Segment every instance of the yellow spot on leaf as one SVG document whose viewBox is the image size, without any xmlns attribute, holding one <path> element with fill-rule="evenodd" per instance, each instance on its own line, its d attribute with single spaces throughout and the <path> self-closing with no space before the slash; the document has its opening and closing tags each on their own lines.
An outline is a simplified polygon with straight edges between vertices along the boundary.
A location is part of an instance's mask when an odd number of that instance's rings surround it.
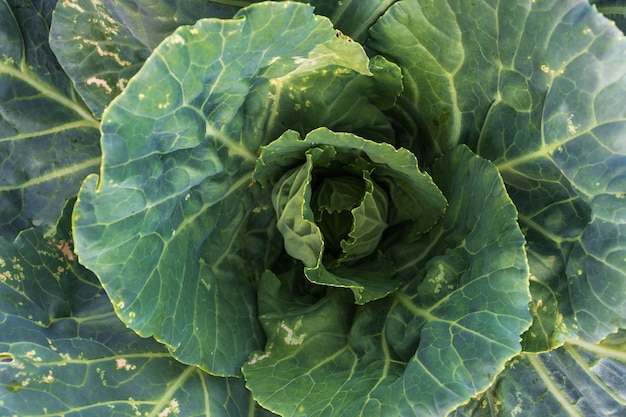
<svg viewBox="0 0 626 417">
<path fill-rule="evenodd" d="M 90 78 L 86 80 L 87 85 L 95 85 L 104 89 L 108 95 L 109 94 L 112 93 L 112 89 L 105 80 L 94 77 Z"/>
<path fill-rule="evenodd" d="M 284 339 L 285 343 L 292 345 L 301 345 L 303 342 L 307 334 L 301 334 L 296 337 L 296 331 L 301 327 L 302 321 L 298 321 L 292 330 L 284 321 L 280 323 L 280 328 L 286 331 L 287 334 Z"/>
<path fill-rule="evenodd" d="M 184 38 L 178 34 L 174 34 L 169 40 L 170 43 L 173 44 L 184 44 L 185 42 Z"/>
</svg>

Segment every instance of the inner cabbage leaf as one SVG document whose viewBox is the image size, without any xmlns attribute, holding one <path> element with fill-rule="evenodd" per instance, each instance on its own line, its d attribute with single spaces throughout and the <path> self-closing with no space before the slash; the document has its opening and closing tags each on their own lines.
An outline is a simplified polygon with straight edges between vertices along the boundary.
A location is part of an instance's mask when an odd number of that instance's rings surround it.
<svg viewBox="0 0 626 417">
<path fill-rule="evenodd" d="M 410 240 L 406 234 L 395 234 L 386 254 L 395 273 L 406 283 L 383 298 L 359 306 L 344 288 L 317 285 L 305 279 L 300 265 L 284 270 L 268 271 L 262 275 L 258 291 L 260 319 L 267 337 L 265 349 L 253 353 L 243 370 L 249 390 L 262 406 L 282 415 L 325 415 L 399 415 L 406 416 L 445 415 L 487 388 L 504 368 L 506 362 L 521 351 L 520 336 L 531 323 L 528 266 L 522 233 L 517 224 L 517 214 L 494 165 L 474 154 L 466 146 L 458 146 L 435 163 L 431 177 L 450 204 L 435 226 L 418 239 Z"/>
</svg>

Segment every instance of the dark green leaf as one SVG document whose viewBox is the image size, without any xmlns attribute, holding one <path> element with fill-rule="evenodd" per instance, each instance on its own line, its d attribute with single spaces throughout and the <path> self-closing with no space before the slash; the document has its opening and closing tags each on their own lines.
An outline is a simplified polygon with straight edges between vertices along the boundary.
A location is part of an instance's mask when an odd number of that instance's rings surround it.
<svg viewBox="0 0 626 417">
<path fill-rule="evenodd" d="M 277 276 L 269 272 L 263 276 L 259 290 L 259 315 L 268 338 L 265 351 L 255 352 L 243 369 L 248 387 L 261 405 L 283 415 L 309 415 L 444 416 L 489 386 L 508 360 L 520 352 L 520 334 L 530 325 L 528 275 L 523 236 L 516 223 L 516 213 L 495 167 L 489 162 L 472 154 L 466 147 L 458 147 L 436 163 L 433 176 L 451 205 L 442 220 L 420 243 L 402 244 L 394 253 L 397 266 L 404 262 L 403 273 L 413 278 L 408 285 L 385 298 L 355 307 L 350 293 L 342 289 L 327 288 L 322 294 L 301 283 L 305 277 L 295 271 Z"/>
<path fill-rule="evenodd" d="M 251 399 L 241 380 L 213 377 L 196 368 L 178 363 L 163 346 L 152 339 L 142 339 L 124 325 L 116 316 L 108 298 L 93 275 L 76 263 L 69 241 L 46 241 L 39 232 L 31 229 L 21 233 L 12 245 L 0 237 L 0 396 L 0 416 L 97 416 L 168 415 L 240 417 L 265 414 Z"/>
<path fill-rule="evenodd" d="M 526 110 L 515 105 L 513 83 L 506 88 L 500 83 L 500 97 L 491 107 L 478 145 L 480 152 L 496 163 L 520 212 L 520 221 L 526 230 L 532 271 L 541 287 L 550 289 L 552 297 L 545 300 L 548 307 L 555 299 L 559 304 L 555 316 L 537 316 L 546 323 L 547 338 L 528 335 L 526 345 L 531 350 L 543 350 L 556 346 L 568 333 L 594 343 L 626 324 L 626 302 L 618 294 L 626 292 L 626 214 L 623 198 L 626 193 L 626 147 L 624 141 L 626 130 L 626 113 L 621 103 L 626 90 L 626 44 L 623 35 L 584 2 L 573 2 L 568 11 L 559 3 L 550 11 L 529 14 L 525 28 L 545 18 L 544 12 L 553 16 L 554 24 L 535 31 L 524 30 L 520 45 L 530 44 L 535 39 L 550 39 L 544 51 L 529 52 L 528 60 L 511 60 L 517 78 L 531 76 L 528 90 L 531 100 Z M 543 303 L 542 292 L 533 296 L 535 303 Z M 518 125 L 526 127 L 514 133 L 510 127 Z"/>
<path fill-rule="evenodd" d="M 595 4 L 599 12 L 615 22 L 617 26 L 622 32 L 626 31 L 626 3 L 622 0 L 589 0 L 590 4 Z"/>
<path fill-rule="evenodd" d="M 70 81 L 60 68 L 47 42 L 50 18 L 55 1 L 14 1 L 0 0 L 0 235 L 12 240 L 20 230 L 35 226 L 44 231 L 52 227 L 59 215 L 66 199 L 76 194 L 80 183 L 88 173 L 95 172 L 100 164 L 98 122 L 77 97 Z"/>
<path fill-rule="evenodd" d="M 181 27 L 161 44 L 121 94 L 104 113 L 102 125 L 104 157 L 101 177 L 88 177 L 79 196 L 74 221 L 76 246 L 81 262 L 97 273 L 122 320 L 143 336 L 153 335 L 168 346 L 178 359 L 219 375 L 237 375 L 250 352 L 262 346 L 265 337 L 257 320 L 255 277 L 259 270 L 270 265 L 278 250 L 272 244 L 273 222 L 269 194 L 249 182 L 259 147 L 270 139 L 264 133 L 271 128 L 278 87 L 288 89 L 282 82 L 293 74 L 347 64 L 346 70 L 370 76 L 367 57 L 359 45 L 338 38 L 329 20 L 313 15 L 310 5 L 271 2 L 243 8 L 233 20 L 202 19 L 195 25 Z M 312 97 L 320 92 L 311 88 Z"/>
<path fill-rule="evenodd" d="M 626 42 L 622 33 L 583 0 L 545 0 L 495 3 L 487 1 L 448 1 L 435 6 L 426 1 L 406 0 L 395 3 L 373 28 L 369 46 L 403 68 L 406 89 L 392 115 L 403 128 L 401 144 L 409 146 L 427 161 L 456 143 L 466 143 L 480 155 L 494 161 L 518 210 L 520 222 L 528 241 L 529 260 L 533 277 L 533 311 L 537 322 L 526 336 L 525 349 L 532 351 L 550 350 L 570 337 L 596 342 L 626 324 L 626 304 L 622 295 L 626 292 L 626 257 L 624 239 L 626 180 L 626 114 L 623 99 L 626 94 Z"/>
<path fill-rule="evenodd" d="M 205 17 L 232 17 L 240 7 L 220 4 L 216 2 L 198 0 L 176 1 L 132 0 L 123 2 L 108 0 L 93 2 L 89 0 L 67 0 L 59 3 L 55 10 L 51 28 L 51 45 L 64 69 L 72 80 L 78 92 L 96 116 L 100 117 L 105 106 L 124 89 L 129 80 L 139 69 L 150 54 L 163 39 L 181 25 L 193 24 L 199 19 Z"/>
<path fill-rule="evenodd" d="M 626 409 L 626 392 L 624 380 L 626 373 L 626 333 L 622 330 L 596 345 L 580 341 L 569 341 L 562 347 L 549 353 L 537 354 L 524 354 L 512 360 L 493 387 L 482 396 L 456 412 L 459 417 L 532 416 L 573 417 L 614 417 L 623 416 Z"/>
<path fill-rule="evenodd" d="M 334 0 L 310 0 L 307 2 L 315 7 L 316 13 L 329 17 L 335 26 L 341 30 L 347 36 L 351 36 L 355 41 L 364 42 L 367 38 L 369 29 L 384 12 L 388 9 L 390 5 L 398 0 L 344 0 L 340 1 Z"/>
</svg>

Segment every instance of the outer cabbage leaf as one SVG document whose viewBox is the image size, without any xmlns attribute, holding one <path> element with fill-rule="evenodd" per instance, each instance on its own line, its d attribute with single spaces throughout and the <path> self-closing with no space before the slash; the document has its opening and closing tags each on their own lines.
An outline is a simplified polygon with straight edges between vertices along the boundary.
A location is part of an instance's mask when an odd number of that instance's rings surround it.
<svg viewBox="0 0 626 417">
<path fill-rule="evenodd" d="M 131 0 L 122 2 L 109 0 L 94 2 L 87 0 L 70 0 L 61 2 L 56 7 L 51 27 L 51 46 L 64 69 L 73 82 L 78 92 L 96 116 L 101 117 L 103 111 L 113 98 L 123 91 L 130 78 L 136 73 L 159 43 L 179 26 L 192 24 L 201 18 L 215 17 L 224 18 L 232 17 L 240 8 L 259 1 L 175 1 Z M 307 2 L 316 7 L 316 14 L 328 16 L 341 29 L 361 40 L 367 35 L 367 30 L 392 2 L 347 1 L 340 3 L 321 0 Z M 360 85 L 350 84 L 348 88 L 364 88 Z M 324 98 L 333 101 L 328 91 Z M 334 78 L 325 76 L 327 82 Z"/>
<path fill-rule="evenodd" d="M 626 407 L 626 390 L 624 380 L 626 373 L 626 333 L 622 330 L 618 333 L 612 335 L 600 344 L 595 345 L 580 341 L 568 341 L 563 346 L 552 352 L 540 354 L 524 354 L 512 360 L 495 384 L 483 396 L 457 411 L 458 417 L 475 416 L 528 416 L 547 415 L 557 417 L 616 417 L 624 415 Z"/>
<path fill-rule="evenodd" d="M 520 223 L 526 235 L 533 282 L 532 288 L 535 324 L 525 337 L 525 350 L 536 351 L 551 349 L 570 337 L 596 342 L 626 324 L 626 261 L 624 197 L 626 193 L 626 115 L 622 101 L 626 91 L 626 42 L 622 33 L 584 0 L 504 2 L 476 1 L 448 1 L 435 5 L 427 1 L 405 0 L 393 5 L 372 30 L 369 46 L 404 68 L 405 91 L 394 111 L 394 117 L 407 128 L 400 143 L 411 147 L 425 160 L 431 159 L 450 146 L 462 142 L 496 164 L 519 211 Z M 415 138 L 420 134 L 428 139 L 417 143 Z"/>
<path fill-rule="evenodd" d="M 192 24 L 202 17 L 232 17 L 240 7 L 221 4 L 217 2 L 199 0 L 187 1 L 155 1 L 139 0 L 117 1 L 64 0 L 56 7 L 52 22 L 50 44 L 65 71 L 72 80 L 78 92 L 95 115 L 99 118 L 106 105 L 124 89 L 129 79 L 138 71 L 152 51 L 163 39 L 181 25 Z"/>
<path fill-rule="evenodd" d="M 103 165 L 101 177 L 89 176 L 80 192 L 74 219 L 74 236 L 80 261 L 97 274 L 123 321 L 143 336 L 153 335 L 170 348 L 176 358 L 219 375 L 237 375 L 249 352 L 262 346 L 265 337 L 257 320 L 255 276 L 259 270 L 270 266 L 280 249 L 274 234 L 269 193 L 249 182 L 259 146 L 275 138 L 266 135 L 275 129 L 277 101 L 289 90 L 288 78 L 342 66 L 363 77 L 373 78 L 365 51 L 357 44 L 338 37 L 329 20 L 314 15 L 309 5 L 287 2 L 269 3 L 243 8 L 233 20 L 203 19 L 194 25 L 179 28 L 159 46 L 123 92 L 104 112 L 102 126 Z M 314 101 L 322 92 L 309 88 L 310 95 L 301 99 Z M 280 119 L 281 124 L 299 123 Z M 368 107 L 370 101 L 356 100 Z"/>
<path fill-rule="evenodd" d="M 124 325 L 116 316 L 109 300 L 94 275 L 77 264 L 69 240 L 48 241 L 36 230 L 30 229 L 21 233 L 12 244 L 0 237 L 0 390 L 0 416 L 17 415 L 21 417 L 62 415 L 89 416 L 171 415 L 237 417 L 269 414 L 256 406 L 241 380 L 213 377 L 195 367 L 183 365 L 174 360 L 165 347 L 151 339 L 142 339 Z"/>
<path fill-rule="evenodd" d="M 34 226 L 44 231 L 53 226 L 62 209 L 66 199 L 74 195 L 78 190 L 80 183 L 88 173 L 95 172 L 100 163 L 98 122 L 85 107 L 72 88 L 72 83 L 60 69 L 47 41 L 49 24 L 55 1 L 34 1 L 20 2 L 1 0 L 0 8 L 0 235 L 12 240 L 20 230 Z"/>
<path fill-rule="evenodd" d="M 399 272 L 413 278 L 408 284 L 383 299 L 360 306 L 355 306 L 347 290 L 308 285 L 297 268 L 278 276 L 269 271 L 262 277 L 259 289 L 259 315 L 268 338 L 264 351 L 255 352 L 243 369 L 248 387 L 261 405 L 281 415 L 309 415 L 444 416 L 490 385 L 507 361 L 520 352 L 520 335 L 530 325 L 528 275 L 523 236 L 517 224 L 515 209 L 494 166 L 462 146 L 451 151 L 434 165 L 432 176 L 450 204 L 442 220 L 418 242 L 398 242 L 394 260 Z"/>
</svg>

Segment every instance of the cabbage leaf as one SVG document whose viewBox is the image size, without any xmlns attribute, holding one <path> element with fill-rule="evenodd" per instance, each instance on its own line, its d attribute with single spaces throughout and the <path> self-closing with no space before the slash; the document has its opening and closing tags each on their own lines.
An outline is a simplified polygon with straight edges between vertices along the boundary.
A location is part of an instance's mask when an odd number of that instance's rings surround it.
<svg viewBox="0 0 626 417">
<path fill-rule="evenodd" d="M 513 415 L 620 416 L 626 406 L 624 340 L 626 324 L 626 113 L 626 44 L 623 33 L 623 1 L 529 0 L 514 2 L 446 0 L 177 1 L 0 0 L 0 415 L 215 415 L 509 416 Z"/>
</svg>

